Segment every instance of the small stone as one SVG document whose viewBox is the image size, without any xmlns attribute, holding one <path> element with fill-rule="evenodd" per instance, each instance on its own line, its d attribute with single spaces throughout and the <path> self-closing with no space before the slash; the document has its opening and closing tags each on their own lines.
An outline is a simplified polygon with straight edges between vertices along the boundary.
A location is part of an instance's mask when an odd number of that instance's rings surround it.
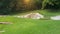
<svg viewBox="0 0 60 34">
<path fill-rule="evenodd" d="M 0 22 L 0 24 L 12 24 L 14 23 L 6 22 Z"/>
<path fill-rule="evenodd" d="M 6 32 L 4 31 L 0 31 L 1 32 Z"/>
<path fill-rule="evenodd" d="M 60 16 L 54 16 L 50 18 L 53 20 L 60 20 Z"/>
</svg>

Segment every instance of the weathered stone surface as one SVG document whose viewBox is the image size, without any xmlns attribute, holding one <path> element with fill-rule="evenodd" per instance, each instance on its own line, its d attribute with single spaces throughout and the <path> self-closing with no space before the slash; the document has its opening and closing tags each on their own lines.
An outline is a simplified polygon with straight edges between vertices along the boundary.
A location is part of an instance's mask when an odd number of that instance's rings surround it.
<svg viewBox="0 0 60 34">
<path fill-rule="evenodd" d="M 0 22 L 0 24 L 12 24 L 14 23 L 6 22 Z"/>
<path fill-rule="evenodd" d="M 14 17 L 22 18 L 26 18 L 37 19 L 44 18 L 44 16 L 38 13 L 31 13 L 29 14 L 28 14 L 20 16 L 16 16 Z"/>
<path fill-rule="evenodd" d="M 0 33 L 5 32 L 4 30 L 2 31 L 0 31 Z"/>
<path fill-rule="evenodd" d="M 60 16 L 54 16 L 50 18 L 53 20 L 60 20 Z"/>
</svg>

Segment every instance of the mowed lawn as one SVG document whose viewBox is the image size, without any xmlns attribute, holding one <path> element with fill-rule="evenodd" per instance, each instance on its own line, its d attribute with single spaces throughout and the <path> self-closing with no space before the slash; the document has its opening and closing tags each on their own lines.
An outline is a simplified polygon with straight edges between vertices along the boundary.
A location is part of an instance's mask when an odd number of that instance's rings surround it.
<svg viewBox="0 0 60 34">
<path fill-rule="evenodd" d="M 9 16 L 5 17 L 0 17 L 0 22 L 10 22 L 14 24 L 3 25 L 5 24 L 0 24 L 0 30 L 4 30 L 6 31 L 2 33 L 0 32 L 2 34 L 60 34 L 60 21 L 58 20 L 40 20 L 28 19 L 20 18 Z M 40 12 L 46 16 L 52 16 L 56 14 L 57 16 L 59 13 L 60 12 L 56 13 L 46 13 L 48 12 L 42 13 L 43 11 Z"/>
</svg>

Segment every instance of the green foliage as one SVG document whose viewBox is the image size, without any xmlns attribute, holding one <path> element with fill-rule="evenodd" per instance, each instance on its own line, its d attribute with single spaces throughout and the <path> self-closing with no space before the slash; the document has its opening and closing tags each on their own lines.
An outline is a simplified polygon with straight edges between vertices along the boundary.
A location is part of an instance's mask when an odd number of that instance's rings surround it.
<svg viewBox="0 0 60 34">
<path fill-rule="evenodd" d="M 33 0 L 35 1 L 35 5 L 36 9 L 41 9 L 42 5 L 41 7 L 42 3 L 42 0 Z"/>
<path fill-rule="evenodd" d="M 43 2 L 42 2 L 42 8 L 41 9 L 44 9 L 46 7 L 47 3 L 50 5 L 54 7 L 54 6 L 58 6 L 59 7 L 58 5 L 60 5 L 60 0 L 43 0 Z M 55 7 L 55 8 L 57 8 Z"/>
<path fill-rule="evenodd" d="M 60 0 L 33 0 L 28 5 L 24 4 L 24 2 L 23 2 L 24 0 L 0 0 L 0 14 L 9 14 L 9 13 L 14 13 L 15 12 L 16 13 L 16 10 L 17 12 L 22 12 L 22 10 L 44 9 L 44 8 L 52 8 L 55 9 L 55 8 L 60 8 Z M 53 8 L 54 7 L 54 8 Z"/>
</svg>

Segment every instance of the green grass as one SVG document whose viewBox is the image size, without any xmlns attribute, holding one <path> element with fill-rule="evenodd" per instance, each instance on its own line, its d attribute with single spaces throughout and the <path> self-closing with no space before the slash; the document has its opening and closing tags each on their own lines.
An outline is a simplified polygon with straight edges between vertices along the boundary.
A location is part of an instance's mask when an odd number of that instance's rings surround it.
<svg viewBox="0 0 60 34">
<path fill-rule="evenodd" d="M 6 31 L 0 34 L 60 34 L 60 21 L 58 20 L 59 21 L 53 20 L 39 20 L 29 19 L 17 18 L 10 16 L 6 16 L 8 17 L 0 17 L 0 22 L 10 22 L 14 24 L 8 25 L 0 24 L 0 30 L 4 30 Z M 53 13 L 49 12 L 47 11 L 49 10 L 36 10 L 36 12 L 38 12 L 48 17 L 49 15 L 49 17 L 55 15 L 60 15 L 60 13 L 58 12 Z M 35 11 L 34 10 L 34 12 L 35 12 Z M 45 12 L 44 13 L 44 11 L 45 11 Z"/>
<path fill-rule="evenodd" d="M 1 21 L 6 22 L 12 22 L 14 24 L 8 25 L 3 25 L 2 29 L 3 27 L 2 31 L 3 30 L 7 31 L 1 34 L 60 34 L 60 21 L 47 20 L 38 20 L 26 19 L 19 18 L 9 17 L 2 18 L 4 17 L 0 18 L 0 22 L 3 22 Z"/>
</svg>

